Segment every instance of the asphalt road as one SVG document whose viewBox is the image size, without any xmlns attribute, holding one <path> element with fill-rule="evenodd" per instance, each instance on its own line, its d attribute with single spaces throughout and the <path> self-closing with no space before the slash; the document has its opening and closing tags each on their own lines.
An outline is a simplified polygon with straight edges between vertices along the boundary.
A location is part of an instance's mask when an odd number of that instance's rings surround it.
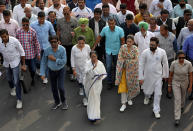
<svg viewBox="0 0 193 131">
<path fill-rule="evenodd" d="M 6 80 L 0 80 L 0 131 L 189 131 L 193 130 L 193 118 L 192 101 L 187 100 L 187 105 L 185 111 L 181 120 L 181 124 L 178 128 L 174 127 L 173 112 L 173 100 L 170 100 L 165 97 L 165 94 L 163 94 L 161 104 L 161 119 L 158 120 L 153 117 L 152 110 L 152 104 L 148 105 L 143 105 L 143 93 L 137 97 L 134 101 L 134 105 L 127 108 L 124 113 L 119 113 L 120 103 L 120 97 L 117 93 L 117 89 L 113 89 L 109 91 L 105 85 L 102 92 L 101 102 L 102 120 L 98 125 L 92 125 L 87 119 L 86 108 L 82 106 L 81 101 L 81 96 L 78 95 L 78 85 L 74 82 L 70 82 L 66 77 L 65 83 L 66 95 L 69 106 L 69 110 L 65 111 L 58 109 L 53 112 L 50 108 L 53 103 L 53 100 L 51 90 L 49 84 L 46 86 L 41 84 L 40 80 L 41 79 L 37 78 L 36 85 L 29 94 L 23 94 L 23 109 L 18 111 L 15 107 L 16 102 L 15 97 L 9 96 L 9 88 Z"/>
</svg>

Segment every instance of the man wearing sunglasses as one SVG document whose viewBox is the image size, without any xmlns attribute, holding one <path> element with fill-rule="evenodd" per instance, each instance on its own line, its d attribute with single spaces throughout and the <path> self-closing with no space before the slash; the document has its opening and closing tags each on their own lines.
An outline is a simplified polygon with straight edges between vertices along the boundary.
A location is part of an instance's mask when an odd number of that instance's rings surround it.
<svg viewBox="0 0 193 131">
<path fill-rule="evenodd" d="M 46 48 L 44 51 L 44 53 L 41 62 L 40 70 L 40 74 L 42 79 L 45 79 L 46 69 L 48 67 L 51 84 L 52 91 L 55 103 L 53 104 L 52 109 L 54 110 L 61 106 L 63 110 L 67 110 L 68 109 L 68 105 L 66 104 L 64 86 L 65 67 L 67 61 L 66 52 L 65 48 L 61 45 L 59 45 L 59 40 L 57 36 L 55 35 L 49 37 L 49 41 L 51 45 L 51 47 Z M 60 97 L 59 95 L 60 93 Z"/>
<path fill-rule="evenodd" d="M 29 24 L 29 19 L 26 17 L 25 16 L 22 20 L 22 28 L 19 29 L 16 34 L 16 37 L 20 42 L 24 49 L 26 56 L 25 54 L 25 59 L 26 65 L 28 65 L 32 80 L 31 83 L 32 86 L 36 85 L 35 84 L 35 80 L 34 80 L 36 69 L 36 56 L 39 61 L 40 59 L 40 44 L 39 44 L 35 30 L 30 27 L 29 26 L 30 22 Z"/>
</svg>

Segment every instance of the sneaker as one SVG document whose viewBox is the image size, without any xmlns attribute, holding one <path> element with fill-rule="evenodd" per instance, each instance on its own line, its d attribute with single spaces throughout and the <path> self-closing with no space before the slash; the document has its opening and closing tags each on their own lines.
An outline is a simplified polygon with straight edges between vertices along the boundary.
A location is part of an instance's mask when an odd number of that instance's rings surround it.
<svg viewBox="0 0 193 131">
<path fill-rule="evenodd" d="M 132 100 L 129 100 L 128 102 L 128 106 L 129 104 L 130 106 L 134 104 L 133 103 Z"/>
<path fill-rule="evenodd" d="M 16 96 L 16 88 L 15 87 L 11 89 L 10 94 L 12 96 Z"/>
<path fill-rule="evenodd" d="M 156 119 L 160 119 L 161 115 L 160 117 L 160 113 L 154 113 Z"/>
<path fill-rule="evenodd" d="M 70 74 L 70 81 L 75 81 L 76 79 L 76 77 L 72 74 Z"/>
<path fill-rule="evenodd" d="M 17 100 L 17 104 L 16 107 L 17 109 L 21 109 L 22 107 L 22 101 L 21 100 Z"/>
<path fill-rule="evenodd" d="M 36 69 L 36 73 L 39 77 L 40 75 L 40 69 Z"/>
<path fill-rule="evenodd" d="M 67 110 L 68 108 L 68 106 L 66 102 L 65 101 L 62 105 L 62 110 Z"/>
<path fill-rule="evenodd" d="M 126 106 L 127 105 L 123 104 L 120 109 L 120 112 L 124 112 L 126 108 Z"/>
<path fill-rule="evenodd" d="M 88 101 L 87 98 L 83 98 L 83 105 L 86 106 L 88 105 Z"/>
<path fill-rule="evenodd" d="M 62 104 L 61 103 L 57 104 L 55 103 L 52 107 L 52 108 L 50 109 L 55 110 L 61 106 Z"/>
<path fill-rule="evenodd" d="M 149 98 L 146 98 L 145 96 L 144 103 L 145 105 L 149 104 Z"/>
<path fill-rule="evenodd" d="M 180 120 L 175 120 L 175 126 L 179 126 L 180 122 Z"/>
<path fill-rule="evenodd" d="M 48 83 L 48 79 L 46 77 L 43 81 L 43 84 L 47 84 Z"/>
<path fill-rule="evenodd" d="M 83 88 L 80 88 L 79 93 L 79 95 L 83 96 L 84 94 Z"/>
</svg>

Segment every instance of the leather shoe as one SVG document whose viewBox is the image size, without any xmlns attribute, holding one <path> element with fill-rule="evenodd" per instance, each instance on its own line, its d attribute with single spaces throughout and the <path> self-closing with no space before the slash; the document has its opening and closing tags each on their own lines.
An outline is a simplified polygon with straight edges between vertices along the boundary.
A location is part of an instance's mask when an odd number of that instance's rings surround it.
<svg viewBox="0 0 193 131">
<path fill-rule="evenodd" d="M 175 120 L 175 126 L 179 126 L 180 122 L 180 120 Z"/>
</svg>

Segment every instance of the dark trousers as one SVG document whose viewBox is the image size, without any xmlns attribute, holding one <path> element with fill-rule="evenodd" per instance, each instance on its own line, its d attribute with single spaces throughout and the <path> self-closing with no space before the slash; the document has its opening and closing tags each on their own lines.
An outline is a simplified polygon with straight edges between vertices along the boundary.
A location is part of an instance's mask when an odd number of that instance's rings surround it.
<svg viewBox="0 0 193 131">
<path fill-rule="evenodd" d="M 73 45 L 63 45 L 64 48 L 65 46 L 67 58 L 67 65 L 70 69 L 69 74 L 72 74 L 71 59 L 71 52 Z"/>
<path fill-rule="evenodd" d="M 6 68 L 6 74 L 9 85 L 11 89 L 15 87 L 16 87 L 16 95 L 18 100 L 21 100 L 21 88 L 19 78 L 19 71 L 20 73 L 19 64 L 17 67 L 13 68 L 10 67 Z"/>
<path fill-rule="evenodd" d="M 32 59 L 27 59 L 25 60 L 25 64 L 29 67 L 29 71 L 32 79 L 34 79 L 35 74 L 36 70 L 36 58 Z"/>
<path fill-rule="evenodd" d="M 96 51 L 98 55 L 98 59 L 103 62 L 106 62 L 104 61 L 105 57 L 104 55 L 105 53 L 105 49 L 104 48 L 106 47 L 102 46 L 98 46 L 95 48 L 95 52 Z"/>
<path fill-rule="evenodd" d="M 62 103 L 66 102 L 65 101 L 65 97 L 64 82 L 65 72 L 65 68 L 63 68 L 57 71 L 53 71 L 49 69 L 49 73 L 51 85 L 52 93 L 53 93 L 53 97 L 55 101 L 56 104 L 59 104 L 61 100 Z M 60 93 L 60 98 L 59 96 Z"/>
<path fill-rule="evenodd" d="M 115 75 L 116 70 L 116 66 L 117 60 L 118 55 L 111 55 L 113 54 L 110 55 L 106 53 L 106 64 L 107 76 L 107 80 L 108 84 L 114 84 L 115 80 L 115 77 L 116 73 Z"/>
</svg>

